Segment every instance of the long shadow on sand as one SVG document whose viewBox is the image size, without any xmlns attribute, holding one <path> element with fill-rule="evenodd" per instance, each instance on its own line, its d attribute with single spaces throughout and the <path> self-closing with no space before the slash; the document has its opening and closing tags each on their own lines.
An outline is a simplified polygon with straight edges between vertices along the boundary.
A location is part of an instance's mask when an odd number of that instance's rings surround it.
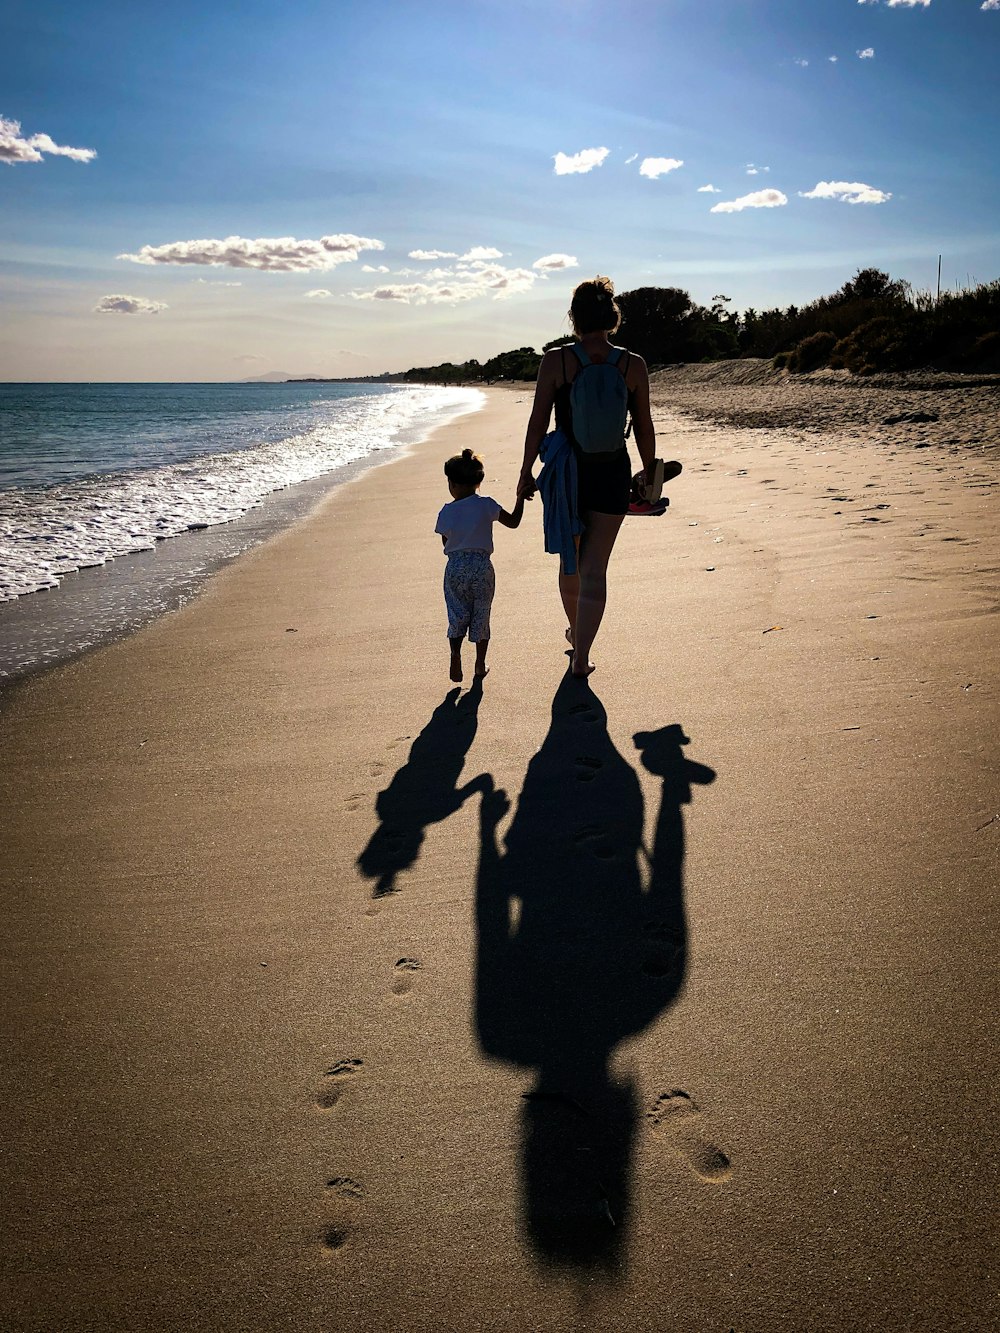
<svg viewBox="0 0 1000 1333">
<path fill-rule="evenodd" d="M 412 744 L 407 762 L 395 773 L 388 787 L 378 795 L 375 808 L 381 822 L 356 862 L 363 876 L 376 881 L 371 896 L 378 898 L 394 891 L 396 876 L 417 861 L 428 826 L 453 815 L 470 795 L 492 791 L 494 785 L 489 775 L 481 774 L 461 787 L 457 786 L 467 754 L 475 737 L 483 688 L 479 679 L 464 695 L 459 687 L 451 689 Z"/>
<path fill-rule="evenodd" d="M 502 852 L 497 843 L 497 824 L 510 806 L 504 793 L 484 790 L 481 808 L 481 848 L 477 890 L 478 935 L 476 1017 L 479 1040 L 486 1055 L 537 1073 L 523 1103 L 521 1166 L 524 1228 L 542 1262 L 617 1270 L 630 1223 L 632 1144 L 639 1118 L 632 1081 L 613 1078 L 609 1066 L 618 1044 L 646 1028 L 677 999 L 687 971 L 687 935 L 683 887 L 684 837 L 683 806 L 691 801 L 691 783 L 711 783 L 715 772 L 684 757 L 688 739 L 678 724 L 634 736 L 645 767 L 663 780 L 652 850 L 643 843 L 644 807 L 638 775 L 610 740 L 605 710 L 591 689 L 567 676 L 554 696 L 550 731 L 529 766 Z"/>
</svg>

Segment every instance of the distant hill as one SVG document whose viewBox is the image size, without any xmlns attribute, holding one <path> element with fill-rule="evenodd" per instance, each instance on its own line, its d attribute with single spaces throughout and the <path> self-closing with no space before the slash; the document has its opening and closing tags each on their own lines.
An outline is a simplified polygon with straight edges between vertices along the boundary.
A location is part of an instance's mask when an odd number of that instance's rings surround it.
<svg viewBox="0 0 1000 1333">
<path fill-rule="evenodd" d="M 273 371 L 256 376 L 246 378 L 238 382 L 247 383 L 282 383 L 294 378 L 302 378 L 289 372 L 281 371 Z"/>
</svg>

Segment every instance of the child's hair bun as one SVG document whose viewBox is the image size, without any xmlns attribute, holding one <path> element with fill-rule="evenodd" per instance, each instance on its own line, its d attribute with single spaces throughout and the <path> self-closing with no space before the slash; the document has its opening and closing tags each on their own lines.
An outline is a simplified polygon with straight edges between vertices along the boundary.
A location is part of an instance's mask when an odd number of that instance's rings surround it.
<svg viewBox="0 0 1000 1333">
<path fill-rule="evenodd" d="M 485 472 L 482 458 L 470 448 L 465 448 L 460 455 L 455 455 L 445 463 L 444 470 L 447 477 L 454 482 L 464 485 L 480 485 L 484 478 Z"/>
</svg>

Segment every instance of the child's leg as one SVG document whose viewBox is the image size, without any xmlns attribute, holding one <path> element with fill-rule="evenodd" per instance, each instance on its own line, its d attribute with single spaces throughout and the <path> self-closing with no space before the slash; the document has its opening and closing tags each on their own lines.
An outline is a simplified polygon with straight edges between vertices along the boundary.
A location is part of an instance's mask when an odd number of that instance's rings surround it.
<svg viewBox="0 0 1000 1333">
<path fill-rule="evenodd" d="M 463 674 L 461 658 L 461 652 L 463 637 L 453 638 L 449 638 L 449 643 L 451 656 L 450 665 L 450 678 L 453 682 L 460 683 L 463 679 Z"/>
<path fill-rule="evenodd" d="M 472 608 L 466 566 L 465 552 L 449 555 L 444 577 L 444 592 L 448 617 L 448 634 L 450 653 L 450 679 L 457 684 L 463 680 L 461 657 L 462 641 L 470 623 Z"/>
<path fill-rule="evenodd" d="M 478 679 L 484 677 L 487 671 L 486 660 L 490 635 L 490 613 L 495 590 L 495 573 L 491 562 L 487 556 L 477 568 L 474 586 L 474 608 L 469 630 L 469 637 L 476 645 L 476 655 L 475 674 Z"/>
</svg>

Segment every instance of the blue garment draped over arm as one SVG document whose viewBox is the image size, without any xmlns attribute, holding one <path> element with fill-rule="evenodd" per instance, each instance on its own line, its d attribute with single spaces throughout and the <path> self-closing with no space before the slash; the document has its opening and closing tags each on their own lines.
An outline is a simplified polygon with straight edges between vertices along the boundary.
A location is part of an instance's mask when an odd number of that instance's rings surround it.
<svg viewBox="0 0 1000 1333">
<path fill-rule="evenodd" d="M 542 499 L 544 546 L 546 552 L 560 555 L 564 572 L 571 575 L 577 573 L 577 563 L 575 539 L 582 531 L 577 506 L 577 460 L 568 438 L 562 430 L 556 429 L 546 435 L 540 447 L 539 454 L 543 467 L 537 479 L 537 486 Z"/>
</svg>

